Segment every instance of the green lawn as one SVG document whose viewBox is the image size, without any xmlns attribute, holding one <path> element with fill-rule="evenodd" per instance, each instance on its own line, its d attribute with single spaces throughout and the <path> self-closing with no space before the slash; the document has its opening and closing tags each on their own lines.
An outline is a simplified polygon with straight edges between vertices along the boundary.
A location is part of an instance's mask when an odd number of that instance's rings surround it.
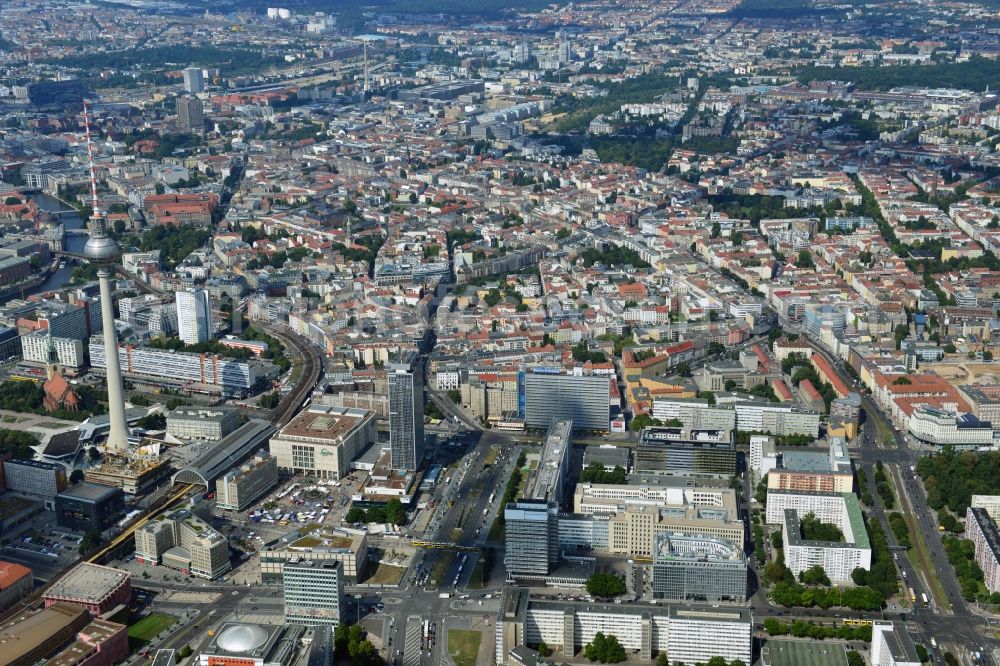
<svg viewBox="0 0 1000 666">
<path fill-rule="evenodd" d="M 366 582 L 370 584 L 398 585 L 407 568 L 384 563 L 378 563 Z"/>
<path fill-rule="evenodd" d="M 129 627 L 128 632 L 130 647 L 133 650 L 143 646 L 163 631 L 173 625 L 177 620 L 173 616 L 160 613 L 152 613 Z"/>
<path fill-rule="evenodd" d="M 481 640 L 481 632 L 477 631 L 452 629 L 448 631 L 448 652 L 456 666 L 475 666 Z"/>
</svg>

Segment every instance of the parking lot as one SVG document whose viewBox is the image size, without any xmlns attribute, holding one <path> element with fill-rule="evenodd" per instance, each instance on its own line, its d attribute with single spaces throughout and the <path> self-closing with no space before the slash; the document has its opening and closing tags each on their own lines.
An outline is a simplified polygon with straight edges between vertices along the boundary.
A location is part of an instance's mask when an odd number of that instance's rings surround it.
<svg viewBox="0 0 1000 666">
<path fill-rule="evenodd" d="M 63 570 L 79 557 L 79 544 L 82 536 L 56 527 L 54 515 L 50 512 L 43 512 L 26 524 L 4 536 L 0 550 L 0 559 L 17 563 L 31 568 L 37 581 L 46 582 Z"/>
</svg>

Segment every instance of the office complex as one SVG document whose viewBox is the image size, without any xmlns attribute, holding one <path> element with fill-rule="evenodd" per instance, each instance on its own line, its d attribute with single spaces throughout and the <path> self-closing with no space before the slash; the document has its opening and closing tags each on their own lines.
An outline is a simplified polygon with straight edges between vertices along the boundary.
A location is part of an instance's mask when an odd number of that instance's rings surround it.
<svg viewBox="0 0 1000 666">
<path fill-rule="evenodd" d="M 403 352 L 398 360 L 390 363 L 388 369 L 389 417 L 389 429 L 392 465 L 395 469 L 415 471 L 422 462 L 424 453 L 424 427 L 423 369 L 415 352 Z"/>
<path fill-rule="evenodd" d="M 183 70 L 184 88 L 187 93 L 194 95 L 204 91 L 204 77 L 203 70 L 198 67 L 188 67 Z"/>
<path fill-rule="evenodd" d="M 661 534 L 693 534 L 726 540 L 734 544 L 743 544 L 745 537 L 744 523 L 740 518 L 734 489 L 668 486 L 664 487 L 591 484 L 578 484 L 574 497 L 574 514 L 559 516 L 559 539 L 564 548 L 602 551 L 614 554 L 647 557 L 653 557 L 654 540 Z"/>
<path fill-rule="evenodd" d="M 907 421 L 907 429 L 914 438 L 924 443 L 938 446 L 951 445 L 959 447 L 969 447 L 988 446 L 993 443 L 994 431 L 991 422 L 981 420 L 972 413 L 960 413 L 952 409 L 946 409 L 927 404 L 922 404 L 914 407 Z"/>
<path fill-rule="evenodd" d="M 767 433 L 775 436 L 804 435 L 818 438 L 819 432 L 820 416 L 817 412 L 804 410 L 785 405 L 761 402 L 738 402 L 733 405 L 736 413 L 736 426 L 738 430 L 746 432 Z"/>
<path fill-rule="evenodd" d="M 347 581 L 357 581 L 359 575 L 364 573 L 368 551 L 367 534 L 351 534 L 321 528 L 323 529 L 296 530 L 280 538 L 277 542 L 265 545 L 260 552 L 261 577 L 263 581 L 281 580 L 285 564 L 292 560 L 338 561 L 341 566 L 340 573 Z"/>
<path fill-rule="evenodd" d="M 1000 533 L 995 522 L 986 509 L 971 506 L 967 509 L 966 518 L 966 536 L 974 545 L 975 560 L 983 572 L 984 577 L 983 582 L 990 592 L 1000 592 Z"/>
<path fill-rule="evenodd" d="M 785 563 L 794 575 L 817 565 L 822 566 L 830 580 L 836 583 L 846 583 L 852 580 L 851 575 L 855 568 L 871 569 L 871 548 L 858 499 L 853 493 L 839 493 L 767 490 L 766 522 L 770 524 L 781 524 L 783 528 Z M 843 535 L 843 542 L 809 540 L 802 535 L 801 519 L 810 514 L 821 522 L 835 525 Z"/>
<path fill-rule="evenodd" d="M 547 428 L 556 421 L 572 421 L 575 429 L 605 431 L 609 429 L 610 408 L 609 403 L 610 388 L 608 376 L 573 374 L 554 374 L 537 369 L 524 376 L 524 419 L 526 426 Z"/>
<path fill-rule="evenodd" d="M 736 429 L 736 412 L 732 406 L 726 405 L 714 405 L 705 400 L 677 398 L 665 399 L 656 398 L 653 402 L 652 417 L 662 422 L 666 422 L 675 419 L 679 420 L 684 428 L 698 430 L 717 430 L 730 431 Z"/>
<path fill-rule="evenodd" d="M 268 492 L 278 481 L 278 467 L 276 458 L 265 453 L 261 453 L 217 479 L 215 487 L 217 508 L 225 510 L 242 511 Z"/>
<path fill-rule="evenodd" d="M 349 465 L 361 452 L 374 443 L 376 436 L 376 420 L 374 412 L 358 409 L 313 406 L 298 415 L 271 438 L 269 445 L 270 454 L 276 458 L 278 469 L 295 474 L 303 474 L 322 479 L 339 479 L 347 474 Z"/>
<path fill-rule="evenodd" d="M 661 533 L 654 537 L 652 575 L 652 591 L 654 599 L 662 599 L 686 601 L 729 601 L 743 603 L 747 594 L 748 564 L 741 545 L 722 539 L 697 535 Z"/>
<path fill-rule="evenodd" d="M 0 560 L 0 612 L 5 611 L 33 591 L 34 587 L 34 579 L 32 570 L 20 564 Z"/>
<path fill-rule="evenodd" d="M 638 660 L 651 664 L 657 654 L 666 654 L 670 663 L 704 663 L 715 657 L 723 657 L 727 662 L 738 659 L 747 664 L 752 663 L 753 624 L 751 610 L 743 608 L 722 608 L 686 604 L 652 607 L 644 605 L 580 603 L 531 599 L 526 588 L 506 587 L 503 593 L 497 619 L 495 659 L 497 664 L 519 664 L 519 646 L 535 646 L 542 641 L 555 650 L 554 660 L 573 659 L 579 649 L 591 642 L 598 632 L 615 636 L 626 651 L 636 651 Z"/>
<path fill-rule="evenodd" d="M 261 361 L 232 359 L 213 354 L 173 351 L 119 344 L 118 349 L 119 362 L 123 373 L 137 382 L 219 391 L 225 395 L 238 396 L 245 394 L 259 381 L 277 374 L 277 368 Z M 96 369 L 106 369 L 107 359 L 104 343 L 100 336 L 95 336 L 90 343 L 91 364 Z"/>
<path fill-rule="evenodd" d="M 47 510 L 52 510 L 55 506 L 55 499 L 58 494 L 66 489 L 67 485 L 66 469 L 63 465 L 38 461 L 31 459 L 16 458 L 3 461 L 4 482 L 8 491 L 25 497 L 43 502 Z"/>
<path fill-rule="evenodd" d="M 504 510 L 505 523 L 505 556 L 504 563 L 509 578 L 543 578 L 551 572 L 560 559 L 558 516 L 558 508 L 556 504 L 545 501 L 521 499 L 515 502 L 507 504 Z"/>
<path fill-rule="evenodd" d="M 310 626 L 337 626 L 341 619 L 341 607 L 343 591 L 342 563 L 336 560 L 294 558 L 283 565 L 283 588 L 285 620 L 286 624 L 296 624 Z"/>
<path fill-rule="evenodd" d="M 736 472 L 736 452 L 729 431 L 686 431 L 678 428 L 653 427 L 642 429 L 635 455 L 635 469 L 636 473 L 689 476 L 731 477 Z"/>
<path fill-rule="evenodd" d="M 199 133 L 203 132 L 205 127 L 204 112 L 204 107 L 201 101 L 192 97 L 181 97 L 177 99 L 176 107 L 178 128 L 182 131 L 192 133 Z"/>
<path fill-rule="evenodd" d="M 202 289 L 192 289 L 194 290 L 177 291 L 175 297 L 178 331 L 178 336 L 186 344 L 191 345 L 206 342 L 213 336 L 214 330 L 212 324 L 210 299 L 208 292 Z"/>
<path fill-rule="evenodd" d="M 872 627 L 871 662 L 874 666 L 921 666 L 922 663 L 917 653 L 916 648 L 905 627 L 902 623 L 876 621 Z"/>
<path fill-rule="evenodd" d="M 164 565 L 200 578 L 215 579 L 231 569 L 228 541 L 208 524 L 186 509 L 177 509 L 149 522 L 135 532 L 136 556 L 137 561 Z"/>
<path fill-rule="evenodd" d="M 124 495 L 121 488 L 85 481 L 77 484 L 58 494 L 55 499 L 55 507 L 57 524 L 68 529 L 81 532 L 97 531 L 102 532 L 112 527 L 124 511 Z"/>
<path fill-rule="evenodd" d="M 238 428 L 240 424 L 240 415 L 238 410 L 232 407 L 221 406 L 217 407 L 178 407 L 166 415 L 167 433 L 180 439 L 192 439 L 218 441 Z"/>
<path fill-rule="evenodd" d="M 45 591 L 43 597 L 46 608 L 58 603 L 73 605 L 83 609 L 95 616 L 101 615 L 121 604 L 128 605 L 131 599 L 131 574 L 126 571 L 105 566 L 84 562 L 77 565 L 59 579 Z"/>
<path fill-rule="evenodd" d="M 537 501 L 553 502 L 558 506 L 562 504 L 564 491 L 564 484 L 571 458 L 571 437 L 573 426 L 572 421 L 560 421 L 552 424 L 544 441 L 538 466 L 530 473 L 522 493 L 522 498 Z"/>
</svg>

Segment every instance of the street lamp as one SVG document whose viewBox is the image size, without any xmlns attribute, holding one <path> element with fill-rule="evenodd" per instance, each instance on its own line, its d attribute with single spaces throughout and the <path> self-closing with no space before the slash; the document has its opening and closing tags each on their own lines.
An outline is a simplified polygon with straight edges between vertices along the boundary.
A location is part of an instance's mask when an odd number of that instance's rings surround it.
<svg viewBox="0 0 1000 666">
<path fill-rule="evenodd" d="M 358 594 L 359 595 L 355 595 L 356 603 L 356 608 L 357 618 L 356 623 L 360 625 L 360 615 L 362 595 Z"/>
</svg>

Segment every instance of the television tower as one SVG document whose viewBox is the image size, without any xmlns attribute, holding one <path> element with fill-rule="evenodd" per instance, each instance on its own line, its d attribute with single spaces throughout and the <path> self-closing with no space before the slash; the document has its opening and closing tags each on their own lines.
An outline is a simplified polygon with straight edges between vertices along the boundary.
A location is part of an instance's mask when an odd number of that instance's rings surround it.
<svg viewBox="0 0 1000 666">
<path fill-rule="evenodd" d="M 117 242 L 107 235 L 105 216 L 100 209 L 97 193 L 92 141 L 90 131 L 88 106 L 84 101 L 84 113 L 93 211 L 89 222 L 90 236 L 84 247 L 84 257 L 97 267 L 100 293 L 103 339 L 105 349 L 110 427 L 107 449 L 112 452 L 123 453 L 127 451 L 129 432 L 125 415 L 125 403 L 119 357 L 110 283 L 120 252 Z"/>
</svg>

